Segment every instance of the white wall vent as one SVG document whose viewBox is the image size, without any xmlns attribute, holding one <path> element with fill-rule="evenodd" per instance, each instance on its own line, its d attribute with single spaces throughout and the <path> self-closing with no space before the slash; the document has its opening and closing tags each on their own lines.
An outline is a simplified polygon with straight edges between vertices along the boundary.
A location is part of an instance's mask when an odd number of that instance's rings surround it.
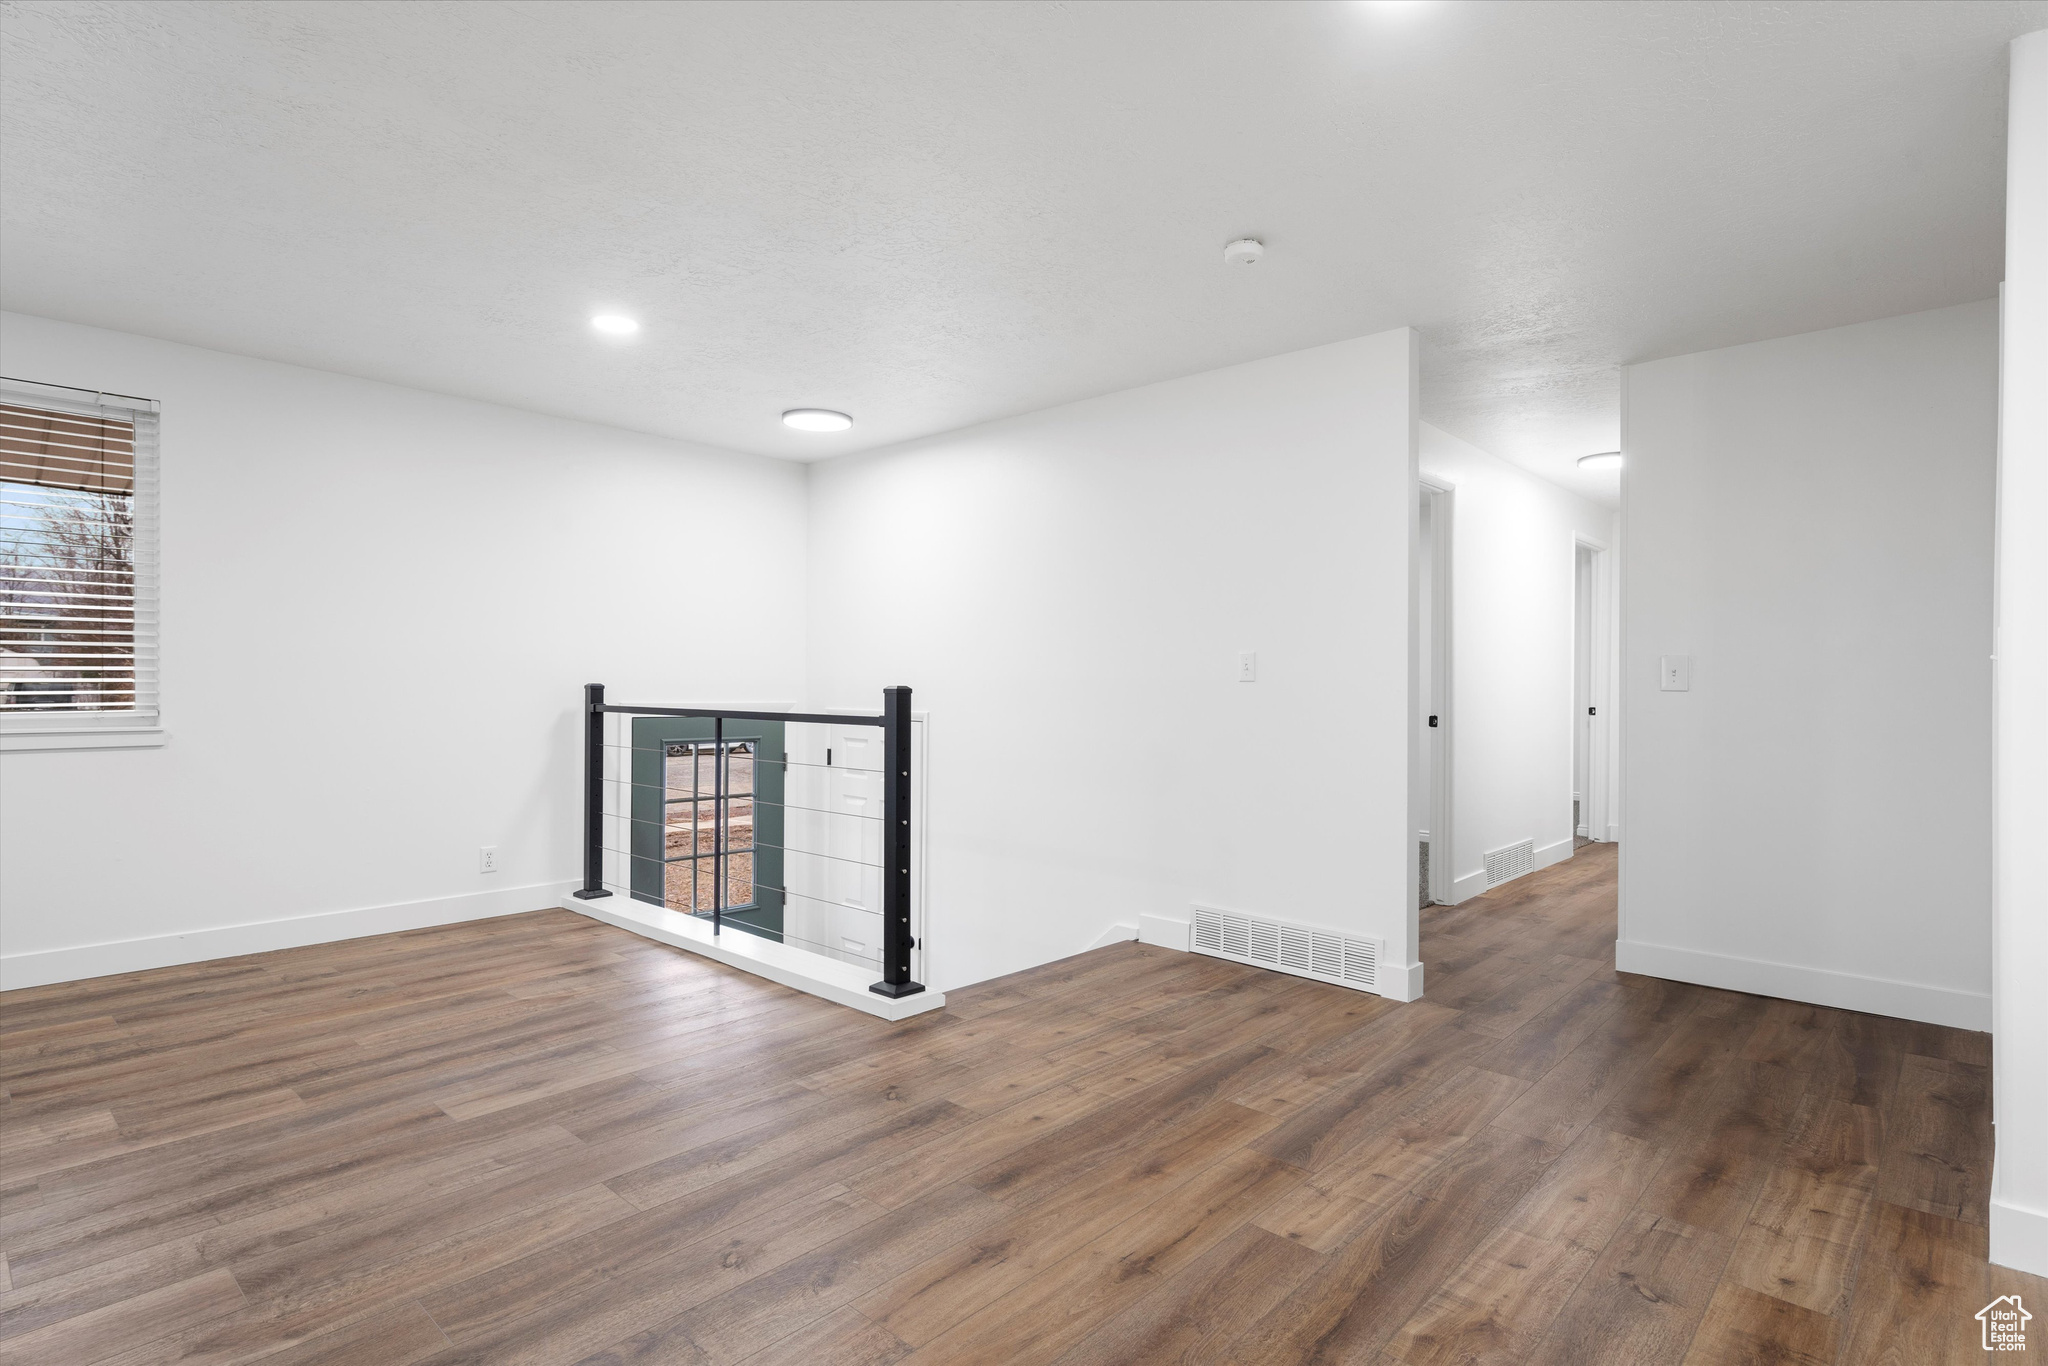
<svg viewBox="0 0 2048 1366">
<path fill-rule="evenodd" d="M 1196 906 L 1193 915 L 1191 941 L 1193 951 L 1369 991 L 1376 991 L 1378 966 L 1383 947 L 1381 942 L 1318 928 Z"/>
<path fill-rule="evenodd" d="M 1533 839 L 1525 839 L 1517 843 L 1483 854 L 1483 864 L 1486 886 L 1490 889 L 1534 870 L 1534 850 Z"/>
</svg>

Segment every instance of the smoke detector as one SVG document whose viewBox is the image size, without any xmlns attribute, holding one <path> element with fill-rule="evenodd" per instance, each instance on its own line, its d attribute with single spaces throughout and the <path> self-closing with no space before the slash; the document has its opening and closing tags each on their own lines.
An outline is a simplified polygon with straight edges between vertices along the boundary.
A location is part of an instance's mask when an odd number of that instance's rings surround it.
<svg viewBox="0 0 2048 1366">
<path fill-rule="evenodd" d="M 1257 239 L 1243 238 L 1229 242 L 1224 249 L 1225 264 L 1250 265 L 1257 263 L 1263 256 L 1265 249 L 1263 243 Z"/>
</svg>

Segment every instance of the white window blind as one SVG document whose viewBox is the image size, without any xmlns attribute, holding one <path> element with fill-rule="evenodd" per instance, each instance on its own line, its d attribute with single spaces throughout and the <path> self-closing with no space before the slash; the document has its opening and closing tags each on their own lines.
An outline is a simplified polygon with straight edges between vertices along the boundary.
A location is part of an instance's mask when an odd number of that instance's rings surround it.
<svg viewBox="0 0 2048 1366">
<path fill-rule="evenodd" d="M 156 404 L 152 401 L 0 379 L 0 732 L 11 742 L 24 737 L 102 736 L 155 728 L 159 722 L 158 669 Z"/>
</svg>

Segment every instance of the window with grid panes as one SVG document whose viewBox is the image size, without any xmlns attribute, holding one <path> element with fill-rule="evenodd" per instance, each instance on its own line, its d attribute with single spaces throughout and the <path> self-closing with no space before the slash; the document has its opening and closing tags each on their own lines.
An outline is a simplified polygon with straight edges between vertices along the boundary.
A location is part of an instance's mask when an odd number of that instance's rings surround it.
<svg viewBox="0 0 2048 1366">
<path fill-rule="evenodd" d="M 723 748 L 723 774 L 719 773 L 720 747 L 713 741 L 669 741 L 665 746 L 664 844 L 666 905 L 671 909 L 696 914 L 710 914 L 715 904 L 718 852 L 725 852 L 725 910 L 745 909 L 754 905 L 755 741 L 728 741 Z"/>
</svg>

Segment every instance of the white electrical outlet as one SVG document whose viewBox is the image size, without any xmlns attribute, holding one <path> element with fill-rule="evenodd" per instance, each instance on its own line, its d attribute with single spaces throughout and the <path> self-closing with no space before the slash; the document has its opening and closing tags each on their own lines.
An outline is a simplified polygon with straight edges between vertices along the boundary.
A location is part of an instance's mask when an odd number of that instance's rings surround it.
<svg viewBox="0 0 2048 1366">
<path fill-rule="evenodd" d="M 1252 651 L 1239 651 L 1238 682 L 1255 682 L 1257 675 L 1256 652 Z"/>
<path fill-rule="evenodd" d="M 498 871 L 497 846 L 482 846 L 479 850 L 479 873 L 484 874 L 490 874 Z"/>
</svg>

